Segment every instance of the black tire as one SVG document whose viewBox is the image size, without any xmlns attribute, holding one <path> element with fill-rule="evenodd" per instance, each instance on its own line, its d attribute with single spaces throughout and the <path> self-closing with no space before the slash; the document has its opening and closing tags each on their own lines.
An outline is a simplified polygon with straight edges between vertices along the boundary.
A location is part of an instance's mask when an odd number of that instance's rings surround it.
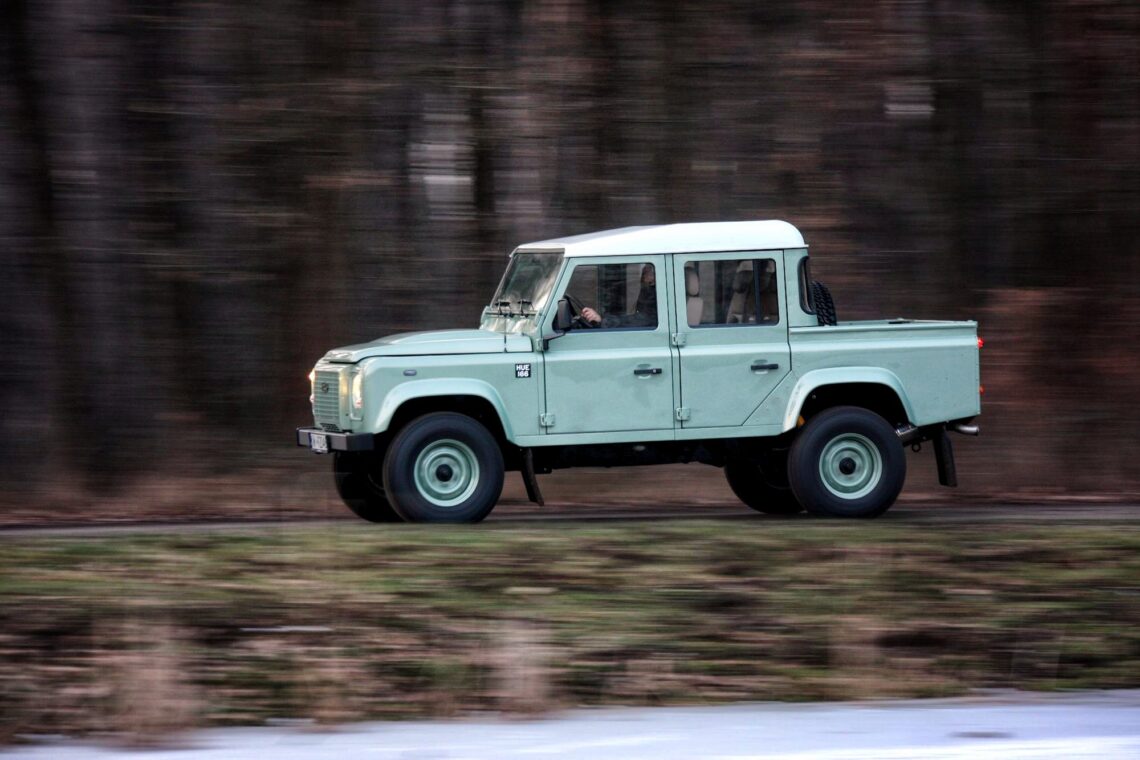
<svg viewBox="0 0 1140 760">
<path fill-rule="evenodd" d="M 383 469 L 385 490 L 395 510 L 408 522 L 439 522 L 472 523 L 481 521 L 494 507 L 502 491 L 504 472 L 502 453 L 495 439 L 485 427 L 472 418 L 457 413 L 439 412 L 420 417 L 403 428 L 389 446 Z"/>
<path fill-rule="evenodd" d="M 333 459 L 334 480 L 338 494 L 351 511 L 359 517 L 370 522 L 379 523 L 401 522 L 402 518 L 394 510 L 387 499 L 382 482 L 382 459 L 373 454 L 334 452 Z"/>
<path fill-rule="evenodd" d="M 771 452 L 760 460 L 737 460 L 728 462 L 725 467 L 725 473 L 728 484 L 736 496 L 745 504 L 755 511 L 773 515 L 792 515 L 803 511 L 803 506 L 798 502 L 787 481 L 786 469 L 787 463 L 787 452 Z"/>
<path fill-rule="evenodd" d="M 798 501 L 812 514 L 831 517 L 872 518 L 882 514 L 894 503 L 905 481 L 906 467 L 905 452 L 893 427 L 883 418 L 871 411 L 858 407 L 844 406 L 829 409 L 811 418 L 803 428 L 791 448 L 788 470 L 790 486 Z"/>
<path fill-rule="evenodd" d="M 833 298 L 828 288 L 822 282 L 812 281 L 812 297 L 814 309 L 817 317 L 818 324 L 824 326 L 837 326 L 837 314 Z"/>
</svg>

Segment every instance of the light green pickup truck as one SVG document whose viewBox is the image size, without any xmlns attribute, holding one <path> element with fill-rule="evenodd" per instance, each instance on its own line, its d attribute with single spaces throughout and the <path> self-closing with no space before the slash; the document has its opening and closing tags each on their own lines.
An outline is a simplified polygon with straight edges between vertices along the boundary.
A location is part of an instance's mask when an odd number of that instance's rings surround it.
<svg viewBox="0 0 1140 760">
<path fill-rule="evenodd" d="M 972 419 L 980 412 L 979 341 L 976 322 L 898 320 L 837 322 L 829 292 L 810 278 L 807 246 L 797 228 L 781 220 L 629 227 L 518 246 L 478 329 L 407 333 L 329 351 L 310 374 L 314 425 L 297 429 L 296 443 L 319 454 L 333 454 L 334 479 L 341 499 L 359 516 L 369 521 L 476 522 L 496 506 L 507 470 L 520 471 L 530 499 L 542 505 L 537 475 L 561 468 L 697 462 L 723 468 L 732 491 L 750 508 L 772 514 L 810 513 L 838 517 L 874 517 L 889 509 L 904 485 L 907 447 L 932 441 L 941 484 L 957 485 L 948 431 L 977 435 Z"/>
</svg>

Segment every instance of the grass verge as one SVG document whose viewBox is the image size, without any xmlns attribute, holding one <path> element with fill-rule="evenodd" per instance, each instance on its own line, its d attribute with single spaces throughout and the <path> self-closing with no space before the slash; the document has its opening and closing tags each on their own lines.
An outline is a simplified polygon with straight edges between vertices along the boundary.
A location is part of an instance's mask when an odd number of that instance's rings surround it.
<svg viewBox="0 0 1140 760">
<path fill-rule="evenodd" d="M 323 723 L 503 710 L 524 713 L 571 705 L 689 703 L 734 700 L 802 700 L 954 695 L 979 687 L 1044 689 L 1140 687 L 1140 534 L 1126 526 L 931 527 L 794 521 L 695 522 L 459 527 L 294 526 L 268 532 L 196 533 L 135 537 L 6 539 L 0 562 L 0 734 L 125 732 L 142 742 L 188 726 L 257 723 L 272 718 L 306 718 Z"/>
</svg>

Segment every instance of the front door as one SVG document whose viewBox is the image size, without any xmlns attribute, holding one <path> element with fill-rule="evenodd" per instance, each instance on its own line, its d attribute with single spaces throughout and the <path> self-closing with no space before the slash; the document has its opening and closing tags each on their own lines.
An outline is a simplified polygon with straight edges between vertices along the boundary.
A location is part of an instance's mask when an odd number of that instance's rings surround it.
<svg viewBox="0 0 1140 760">
<path fill-rule="evenodd" d="M 550 342 L 544 356 L 546 391 L 545 431 L 551 435 L 659 431 L 672 431 L 674 423 L 673 382 L 674 367 L 667 314 L 666 261 L 664 256 L 627 256 L 574 259 L 563 274 L 554 301 L 567 295 L 581 313 L 573 328 Z"/>
<path fill-rule="evenodd" d="M 742 426 L 791 369 L 784 290 L 779 285 L 781 254 L 780 250 L 724 254 L 676 254 L 673 263 L 678 322 L 683 428 L 714 428 Z"/>
</svg>

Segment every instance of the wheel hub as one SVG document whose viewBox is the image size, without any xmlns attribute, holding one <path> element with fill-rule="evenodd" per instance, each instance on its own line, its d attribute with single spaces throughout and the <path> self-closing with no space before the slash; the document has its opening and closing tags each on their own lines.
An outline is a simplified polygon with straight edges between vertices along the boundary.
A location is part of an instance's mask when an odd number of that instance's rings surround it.
<svg viewBox="0 0 1140 760">
<path fill-rule="evenodd" d="M 446 508 L 460 505 L 469 499 L 478 486 L 480 479 L 479 463 L 472 448 L 465 443 L 452 439 L 441 439 L 428 444 L 418 453 L 414 466 L 414 483 L 421 497 L 433 505 Z"/>
<path fill-rule="evenodd" d="M 882 457 L 876 445 L 865 436 L 855 433 L 843 433 L 830 440 L 822 451 L 819 462 L 819 471 L 823 486 L 833 495 L 846 500 L 860 499 L 873 491 L 883 478 L 884 468 Z"/>
</svg>

